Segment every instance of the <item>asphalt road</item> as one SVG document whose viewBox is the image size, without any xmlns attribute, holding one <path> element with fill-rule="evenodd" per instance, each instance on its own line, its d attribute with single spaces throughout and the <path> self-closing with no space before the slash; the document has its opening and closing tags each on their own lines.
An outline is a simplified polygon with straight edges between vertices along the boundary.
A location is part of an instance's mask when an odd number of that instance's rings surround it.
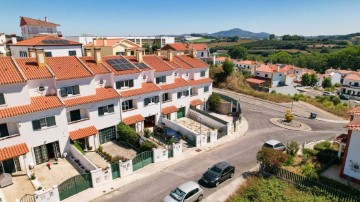
<svg viewBox="0 0 360 202">
<path fill-rule="evenodd" d="M 94 201 L 122 201 L 126 202 L 153 201 L 160 201 L 173 189 L 180 184 L 189 180 L 198 181 L 201 177 L 203 172 L 209 167 L 217 162 L 225 160 L 233 164 L 236 168 L 235 178 L 241 176 L 242 173 L 247 171 L 256 165 L 256 153 L 265 141 L 271 139 L 276 139 L 285 142 L 295 140 L 301 143 L 310 141 L 330 138 L 345 131 L 342 124 L 330 123 L 302 118 L 296 119 L 307 124 L 314 130 L 305 132 L 301 131 L 292 131 L 280 128 L 268 122 L 270 118 L 283 116 L 283 108 L 275 105 L 273 106 L 261 101 L 242 103 L 243 114 L 249 124 L 249 129 L 245 136 L 220 146 L 177 164 L 171 166 L 162 171 L 107 194 Z M 218 189 L 227 185 L 233 178 L 223 183 L 217 188 L 210 188 L 204 185 L 205 197 Z"/>
</svg>

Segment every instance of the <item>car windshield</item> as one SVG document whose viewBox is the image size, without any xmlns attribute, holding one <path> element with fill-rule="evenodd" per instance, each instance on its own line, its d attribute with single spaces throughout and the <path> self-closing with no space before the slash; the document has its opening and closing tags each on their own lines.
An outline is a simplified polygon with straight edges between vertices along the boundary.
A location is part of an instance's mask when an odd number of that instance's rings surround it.
<svg viewBox="0 0 360 202">
<path fill-rule="evenodd" d="M 210 168 L 209 171 L 217 175 L 220 175 L 222 171 L 221 169 L 215 166 L 214 166 Z"/>
<path fill-rule="evenodd" d="M 182 201 L 185 196 L 185 192 L 184 192 L 178 188 L 174 189 L 176 190 L 171 191 L 170 196 L 177 201 Z"/>
</svg>

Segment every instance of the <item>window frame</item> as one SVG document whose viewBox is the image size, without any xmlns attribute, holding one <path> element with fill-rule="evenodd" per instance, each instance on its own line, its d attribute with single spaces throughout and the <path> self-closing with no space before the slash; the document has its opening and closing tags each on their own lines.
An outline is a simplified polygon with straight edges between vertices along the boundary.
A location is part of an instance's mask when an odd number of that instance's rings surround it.
<svg viewBox="0 0 360 202">
<path fill-rule="evenodd" d="M 60 88 L 60 96 L 63 97 L 68 97 L 69 95 L 73 96 L 80 95 L 80 89 L 79 85 L 75 85 L 73 86 L 69 86 Z"/>
<path fill-rule="evenodd" d="M 5 105 L 6 105 L 6 100 L 4 94 L 5 93 L 0 93 L 0 106 Z M 3 104 L 2 102 L 3 100 Z"/>
<path fill-rule="evenodd" d="M 76 50 L 69 50 L 68 52 L 69 56 L 77 56 Z M 73 53 L 75 54 L 70 54 Z"/>
<path fill-rule="evenodd" d="M 166 102 L 171 101 L 171 98 L 169 93 L 167 92 L 168 93 L 163 93 L 162 96 L 162 102 Z M 166 98 L 168 99 L 163 99 Z"/>
<path fill-rule="evenodd" d="M 151 105 L 158 104 L 160 100 L 158 99 L 160 99 L 159 96 L 153 96 L 151 97 L 145 98 L 144 101 L 144 105 L 145 107 Z"/>
<path fill-rule="evenodd" d="M 156 84 L 165 84 L 166 82 L 166 75 L 162 75 L 164 76 L 160 76 L 156 77 Z"/>
<path fill-rule="evenodd" d="M 52 52 L 48 51 L 46 52 L 45 53 L 45 57 L 52 57 Z"/>
<path fill-rule="evenodd" d="M 205 70 L 200 72 L 200 77 L 205 77 L 206 75 L 206 71 Z"/>
<path fill-rule="evenodd" d="M 134 87 L 134 81 L 133 79 L 130 79 L 126 80 L 122 80 L 118 81 L 115 83 L 115 87 L 116 89 L 129 88 Z"/>
<path fill-rule="evenodd" d="M 204 92 L 209 92 L 209 86 L 204 86 Z"/>
<path fill-rule="evenodd" d="M 49 117 L 45 117 L 38 119 L 32 120 L 32 126 L 34 131 L 42 130 L 45 129 L 53 127 L 54 127 L 58 126 L 56 124 L 56 120 L 55 116 L 47 116 Z"/>
<path fill-rule="evenodd" d="M 134 107 L 133 100 L 125 100 L 127 101 L 123 101 L 122 104 L 122 111 L 127 111 L 133 109 L 134 109 Z"/>
<path fill-rule="evenodd" d="M 114 104 L 109 104 L 111 105 L 107 105 L 99 107 L 98 108 L 98 114 L 99 118 L 101 116 L 105 116 L 111 114 L 115 113 L 114 112 Z"/>
</svg>

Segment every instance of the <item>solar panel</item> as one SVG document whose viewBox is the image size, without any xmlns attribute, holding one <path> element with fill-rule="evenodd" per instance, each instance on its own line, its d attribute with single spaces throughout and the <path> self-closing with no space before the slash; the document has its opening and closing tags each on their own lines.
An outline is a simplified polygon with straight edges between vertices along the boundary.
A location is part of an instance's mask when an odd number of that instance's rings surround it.
<svg viewBox="0 0 360 202">
<path fill-rule="evenodd" d="M 125 59 L 121 58 L 122 59 L 110 59 L 105 61 L 108 63 L 117 70 L 127 70 L 134 69 L 134 66 L 129 62 Z"/>
<path fill-rule="evenodd" d="M 135 66 L 139 68 L 140 69 L 150 68 L 144 63 L 135 63 Z"/>
<path fill-rule="evenodd" d="M 65 40 L 43 40 L 41 41 L 45 44 L 58 44 L 65 45 L 69 44 L 69 41 Z"/>
</svg>

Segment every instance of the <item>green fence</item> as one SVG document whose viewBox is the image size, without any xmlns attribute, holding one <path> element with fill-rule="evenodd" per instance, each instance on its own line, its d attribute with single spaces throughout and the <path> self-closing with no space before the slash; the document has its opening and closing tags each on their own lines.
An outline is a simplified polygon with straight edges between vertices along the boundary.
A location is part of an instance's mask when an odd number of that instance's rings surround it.
<svg viewBox="0 0 360 202">
<path fill-rule="evenodd" d="M 311 188 L 311 190 L 316 192 L 316 191 L 320 194 L 325 194 L 332 197 L 335 201 L 342 201 L 351 202 L 360 201 L 360 198 L 345 192 L 345 190 L 341 190 L 331 187 L 331 185 L 326 185 L 314 180 L 294 173 L 284 169 L 274 166 L 269 168 L 269 170 L 271 174 L 273 174 L 278 177 L 284 179 L 300 186 Z"/>
<path fill-rule="evenodd" d="M 174 157 L 173 156 L 173 150 L 172 149 L 168 149 L 168 158 Z"/>
<path fill-rule="evenodd" d="M 119 163 L 113 163 L 112 165 L 111 163 L 112 178 L 112 179 L 116 179 L 120 177 L 120 172 Z"/>
<path fill-rule="evenodd" d="M 146 166 L 147 165 L 152 163 L 153 161 L 153 152 L 151 151 L 146 151 L 139 154 L 134 158 L 132 160 L 133 167 L 133 171 L 135 171 Z"/>
<path fill-rule="evenodd" d="M 92 185 L 91 176 L 92 175 L 88 173 L 86 174 L 78 175 L 70 178 L 65 181 L 58 186 L 59 193 L 60 197 L 60 200 L 63 200 L 74 195 L 91 187 Z"/>
<path fill-rule="evenodd" d="M 20 200 L 20 202 L 35 202 L 35 198 L 33 194 L 27 194 L 23 196 Z"/>
</svg>

